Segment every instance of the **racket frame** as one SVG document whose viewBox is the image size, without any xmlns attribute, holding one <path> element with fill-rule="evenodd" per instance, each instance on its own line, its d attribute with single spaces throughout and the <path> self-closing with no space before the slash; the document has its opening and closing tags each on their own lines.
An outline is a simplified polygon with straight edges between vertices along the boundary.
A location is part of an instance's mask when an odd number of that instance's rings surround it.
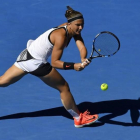
<svg viewBox="0 0 140 140">
<path fill-rule="evenodd" d="M 113 56 L 116 52 L 117 54 L 117 52 L 120 48 L 120 42 L 117 36 L 111 32 L 107 31 L 103 31 L 101 32 L 95 36 L 94 41 L 93 39 L 92 50 L 90 57 L 87 59 L 90 61 L 95 58 L 102 57 L 108 57 Z M 96 40 L 96 38 L 100 35 L 104 33 L 106 33 L 110 34 L 115 37 L 118 43 L 118 48 L 113 54 L 107 55 L 102 55 L 95 49 L 94 44 Z M 97 56 L 93 56 L 94 51 L 95 52 L 99 55 Z"/>
</svg>

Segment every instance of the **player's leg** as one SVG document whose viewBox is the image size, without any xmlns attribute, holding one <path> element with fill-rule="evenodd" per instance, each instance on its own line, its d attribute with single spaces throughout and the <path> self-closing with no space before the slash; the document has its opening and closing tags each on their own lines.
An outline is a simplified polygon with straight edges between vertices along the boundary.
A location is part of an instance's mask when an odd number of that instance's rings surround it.
<svg viewBox="0 0 140 140">
<path fill-rule="evenodd" d="M 22 78 L 23 76 L 27 74 L 28 73 L 19 68 L 14 65 L 13 65 L 1 76 L 0 77 L 0 87 L 5 87 L 16 82 Z"/>
<path fill-rule="evenodd" d="M 79 114 L 79 111 L 76 105 L 73 97 L 70 91 L 68 84 L 64 79 L 58 72 L 56 69 L 52 68 L 51 72 L 47 75 L 39 78 L 43 81 L 43 82 L 52 87 L 56 89 L 60 92 L 61 100 L 63 104 L 66 109 L 66 110 L 70 110 L 71 109 L 78 114 Z"/>
<path fill-rule="evenodd" d="M 75 127 L 82 127 L 86 125 L 92 124 L 93 123 L 98 119 L 98 115 L 97 114 L 93 115 L 89 115 L 91 114 L 87 111 L 83 112 L 85 113 L 80 113 L 77 107 L 73 97 L 70 91 L 69 87 L 67 83 L 61 75 L 53 68 L 51 72 L 47 75 L 39 78 L 41 79 L 41 80 L 48 85 L 60 91 L 60 94 L 62 102 L 67 111 L 74 117 L 74 123 Z"/>
</svg>

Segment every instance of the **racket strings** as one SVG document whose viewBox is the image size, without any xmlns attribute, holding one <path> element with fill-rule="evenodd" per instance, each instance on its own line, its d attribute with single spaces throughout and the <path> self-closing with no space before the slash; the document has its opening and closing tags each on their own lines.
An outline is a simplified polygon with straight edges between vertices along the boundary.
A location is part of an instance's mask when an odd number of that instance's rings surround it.
<svg viewBox="0 0 140 140">
<path fill-rule="evenodd" d="M 94 43 L 94 47 L 97 53 L 99 53 L 101 55 L 106 55 L 104 56 L 108 55 L 112 55 L 118 50 L 119 44 L 118 40 L 112 35 L 108 33 L 103 33 L 101 34 L 96 38 Z"/>
</svg>

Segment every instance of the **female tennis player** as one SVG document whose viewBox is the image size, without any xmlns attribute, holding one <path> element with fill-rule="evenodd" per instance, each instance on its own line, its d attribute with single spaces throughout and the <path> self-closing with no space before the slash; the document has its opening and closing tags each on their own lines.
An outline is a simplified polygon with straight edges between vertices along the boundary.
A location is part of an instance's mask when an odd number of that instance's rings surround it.
<svg viewBox="0 0 140 140">
<path fill-rule="evenodd" d="M 67 11 L 66 9 L 65 18 L 66 16 L 68 22 L 61 25 L 55 28 L 52 28 L 48 30 L 39 36 L 36 40 L 28 40 L 26 49 L 21 52 L 13 66 L 10 67 L 0 78 L 0 87 L 5 87 L 16 82 L 22 78 L 24 76 L 29 73 L 38 77 L 46 84 L 53 88 L 57 89 L 60 93 L 60 95 L 62 103 L 67 111 L 72 115 L 74 119 L 74 123 L 75 127 L 82 127 L 93 123 L 98 119 L 98 115 L 90 115 L 90 112 L 86 111 L 83 113 L 79 112 L 73 97 L 70 91 L 69 85 L 68 84 L 65 80 L 58 72 L 56 69 L 61 69 L 68 70 L 72 69 L 78 71 L 80 71 L 84 69 L 89 63 L 86 58 L 87 52 L 85 45 L 81 36 L 81 32 L 83 28 L 84 24 L 84 20 L 83 15 L 79 12 L 72 9 L 71 7 L 67 6 Z M 72 37 L 76 40 L 75 41 L 80 53 L 81 61 L 80 63 L 65 62 L 61 61 L 61 57 L 63 53 L 64 48 L 67 47 Z M 51 55 L 51 66 L 50 64 L 47 60 L 50 55 Z"/>
</svg>

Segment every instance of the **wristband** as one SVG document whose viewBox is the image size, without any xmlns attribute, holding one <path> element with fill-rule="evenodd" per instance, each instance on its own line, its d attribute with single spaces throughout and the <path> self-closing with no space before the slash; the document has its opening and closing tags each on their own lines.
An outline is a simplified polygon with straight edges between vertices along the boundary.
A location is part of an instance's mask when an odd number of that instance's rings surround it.
<svg viewBox="0 0 140 140">
<path fill-rule="evenodd" d="M 63 64 L 63 68 L 66 70 L 74 69 L 74 65 L 75 63 L 68 62 L 64 62 Z"/>
</svg>

